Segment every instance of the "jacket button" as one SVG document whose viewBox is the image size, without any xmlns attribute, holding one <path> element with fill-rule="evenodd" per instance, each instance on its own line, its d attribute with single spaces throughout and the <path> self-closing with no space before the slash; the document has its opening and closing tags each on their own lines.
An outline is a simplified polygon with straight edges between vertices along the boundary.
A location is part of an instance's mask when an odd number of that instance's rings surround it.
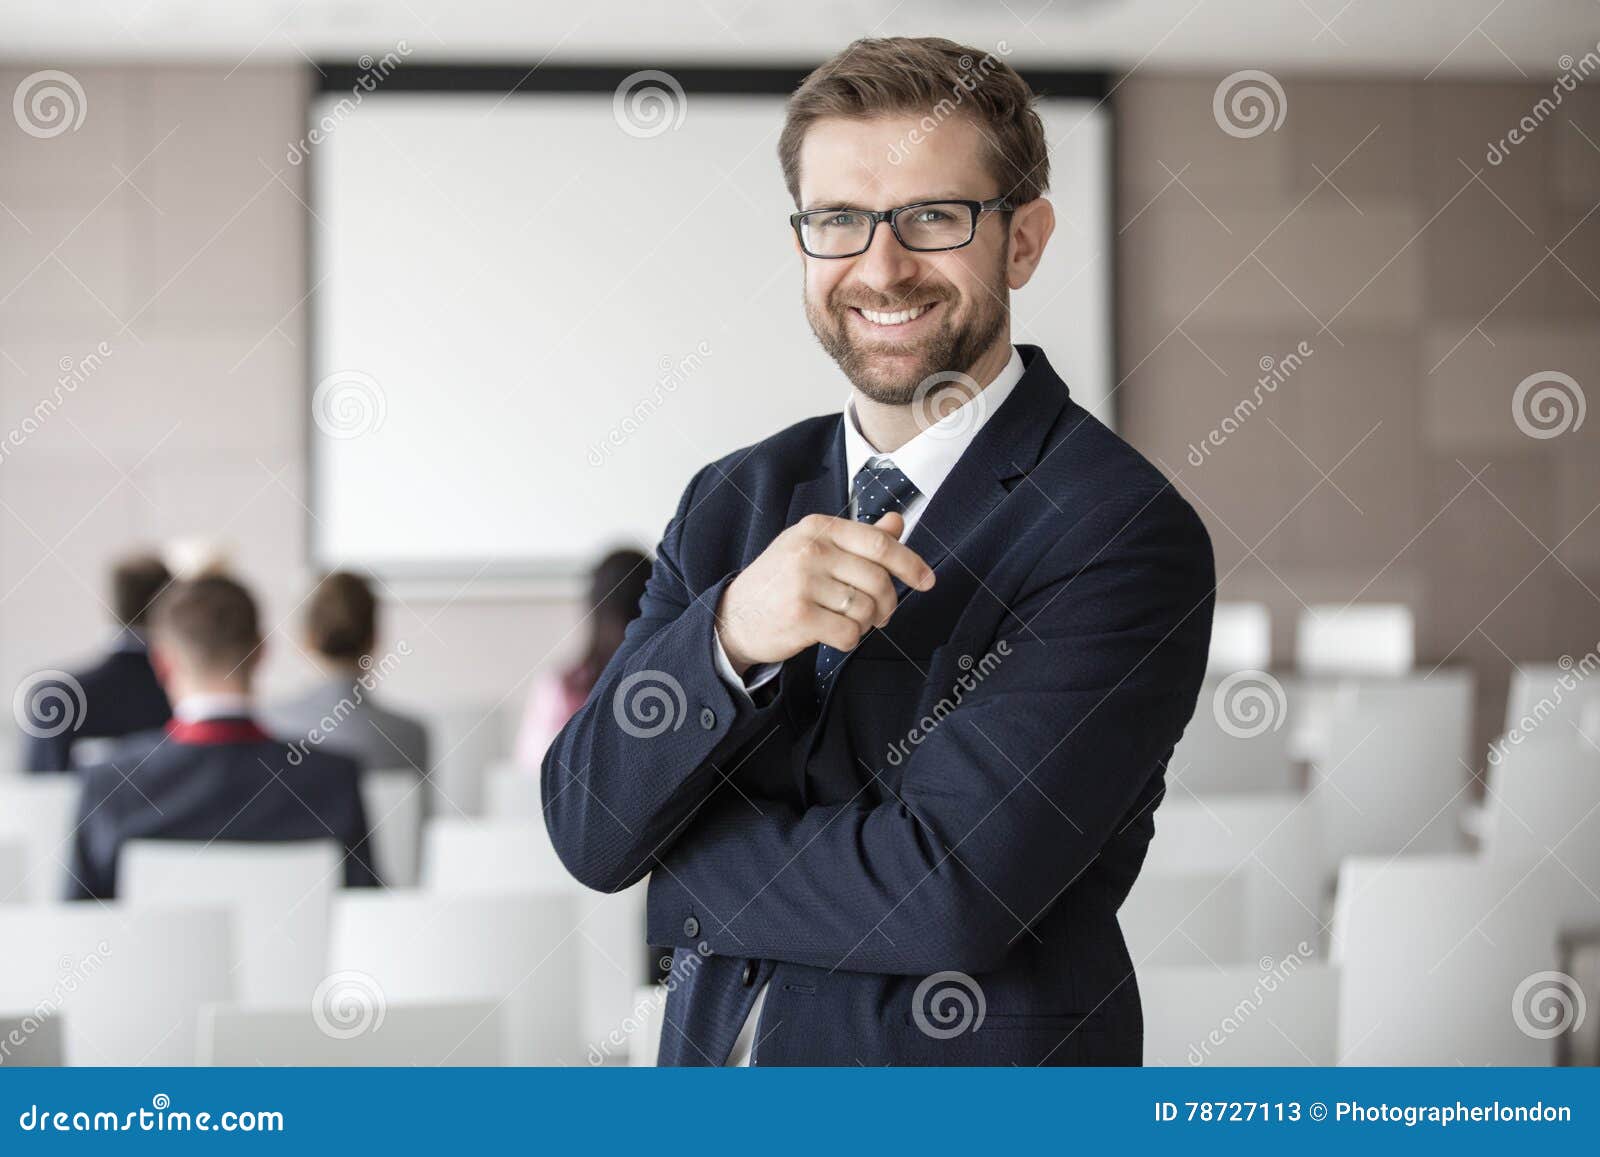
<svg viewBox="0 0 1600 1157">
<path fill-rule="evenodd" d="M 743 986 L 748 987 L 752 986 L 755 980 L 758 971 L 756 962 L 753 960 L 745 960 L 741 977 L 741 982 Z"/>
<path fill-rule="evenodd" d="M 714 729 L 717 721 L 714 711 L 708 707 L 703 707 L 700 712 L 700 722 L 703 729 L 710 730 Z"/>
<path fill-rule="evenodd" d="M 684 936 L 693 938 L 699 935 L 700 927 L 698 920 L 694 916 L 690 916 L 684 920 L 683 927 Z"/>
</svg>

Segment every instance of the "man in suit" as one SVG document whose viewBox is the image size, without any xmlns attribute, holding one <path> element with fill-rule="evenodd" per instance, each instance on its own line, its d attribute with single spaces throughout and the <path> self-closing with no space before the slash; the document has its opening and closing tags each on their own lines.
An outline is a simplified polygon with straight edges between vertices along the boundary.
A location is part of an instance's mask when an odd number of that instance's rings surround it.
<svg viewBox="0 0 1600 1157">
<path fill-rule="evenodd" d="M 270 738 L 252 719 L 251 681 L 262 647 L 255 604 L 248 592 L 231 578 L 214 575 L 172 585 L 155 606 L 151 631 L 152 660 L 172 700 L 174 716 L 164 729 L 129 738 L 108 763 L 84 769 L 67 897 L 108 899 L 115 895 L 118 856 L 125 841 L 142 838 L 199 841 L 336 840 L 344 849 L 344 882 L 349 886 L 377 885 L 355 763 L 347 758 L 312 749 L 293 761 L 288 745 Z"/>
<path fill-rule="evenodd" d="M 615 891 L 649 874 L 649 943 L 675 947 L 661 1064 L 1138 1064 L 1142 1058 L 1141 1003 L 1116 914 L 1143 862 L 1168 758 L 1194 707 L 1206 659 L 1215 578 L 1209 539 L 1198 517 L 1155 468 L 1072 400 L 1041 349 L 1010 344 L 1009 294 L 1029 282 L 1052 232 L 1046 141 L 1026 83 L 1004 64 L 943 39 L 860 41 L 810 75 L 791 99 L 778 153 L 799 212 L 792 218 L 808 320 L 853 387 L 846 412 L 803 421 L 696 474 L 664 534 L 640 619 L 543 764 L 546 821 L 563 863 L 587 886 Z"/>
<path fill-rule="evenodd" d="M 168 701 L 149 663 L 145 629 L 150 606 L 172 579 L 159 557 L 141 554 L 122 559 L 112 570 L 112 606 L 120 628 L 107 655 L 98 664 L 73 672 L 47 672 L 34 676 L 17 698 L 18 722 L 24 734 L 22 767 L 29 772 L 54 772 L 72 769 L 75 750 L 86 746 L 80 741 L 113 739 L 166 724 L 171 714 Z"/>
</svg>

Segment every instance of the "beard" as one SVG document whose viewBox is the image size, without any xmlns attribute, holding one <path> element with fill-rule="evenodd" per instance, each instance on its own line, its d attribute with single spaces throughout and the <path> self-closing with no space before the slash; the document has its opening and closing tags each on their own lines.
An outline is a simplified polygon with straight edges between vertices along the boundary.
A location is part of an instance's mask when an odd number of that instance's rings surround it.
<svg viewBox="0 0 1600 1157">
<path fill-rule="evenodd" d="M 1008 324 L 1008 288 L 1005 281 L 1006 255 L 1003 251 L 993 279 L 972 298 L 967 317 L 956 317 L 953 308 L 959 297 L 953 287 L 923 283 L 898 300 L 856 289 L 837 290 L 825 304 L 804 300 L 806 317 L 817 339 L 858 391 L 873 402 L 886 405 L 909 405 L 915 400 L 919 386 L 934 374 L 950 371 L 967 372 L 1002 335 Z M 847 314 L 856 306 L 889 312 L 932 301 L 939 302 L 943 313 L 936 331 L 914 342 L 864 341 L 853 334 Z M 894 358 L 894 366 L 880 364 L 885 355 Z"/>
</svg>

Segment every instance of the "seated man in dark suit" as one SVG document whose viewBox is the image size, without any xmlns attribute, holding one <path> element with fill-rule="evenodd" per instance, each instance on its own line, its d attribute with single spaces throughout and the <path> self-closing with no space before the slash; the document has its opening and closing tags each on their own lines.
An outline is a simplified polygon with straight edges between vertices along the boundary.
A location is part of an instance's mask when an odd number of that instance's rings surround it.
<svg viewBox="0 0 1600 1157">
<path fill-rule="evenodd" d="M 113 609 L 121 628 L 108 653 L 97 665 L 72 672 L 47 672 L 34 675 L 18 701 L 19 722 L 24 733 L 23 768 L 31 772 L 65 771 L 73 767 L 74 745 L 85 739 L 114 739 L 164 725 L 171 716 L 168 700 L 149 663 L 145 633 L 146 618 L 155 598 L 173 581 L 165 565 L 154 555 L 134 555 L 120 561 L 112 572 Z"/>
<path fill-rule="evenodd" d="M 378 885 L 368 842 L 369 832 L 354 761 L 314 749 L 294 752 L 262 731 L 252 718 L 251 681 L 262 647 L 255 604 L 247 591 L 231 578 L 212 576 L 173 585 L 158 602 L 151 618 L 152 663 L 174 703 L 174 719 L 162 730 L 129 738 L 108 763 L 86 769 L 74 841 L 67 898 L 111 898 L 115 892 L 118 854 L 126 840 L 141 838 L 205 841 L 336 840 L 345 848 L 344 879 L 347 886 Z"/>
</svg>

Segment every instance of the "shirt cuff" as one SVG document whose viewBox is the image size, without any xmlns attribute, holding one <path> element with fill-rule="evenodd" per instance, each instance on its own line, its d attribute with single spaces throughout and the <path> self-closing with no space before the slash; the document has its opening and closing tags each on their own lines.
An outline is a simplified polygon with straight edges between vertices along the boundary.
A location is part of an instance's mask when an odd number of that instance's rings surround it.
<svg viewBox="0 0 1600 1157">
<path fill-rule="evenodd" d="M 781 671 L 781 663 L 755 664 L 743 678 L 735 671 L 715 630 L 713 628 L 713 655 L 715 667 L 722 680 L 733 690 L 744 695 L 748 701 L 751 693 L 769 682 Z"/>
</svg>

